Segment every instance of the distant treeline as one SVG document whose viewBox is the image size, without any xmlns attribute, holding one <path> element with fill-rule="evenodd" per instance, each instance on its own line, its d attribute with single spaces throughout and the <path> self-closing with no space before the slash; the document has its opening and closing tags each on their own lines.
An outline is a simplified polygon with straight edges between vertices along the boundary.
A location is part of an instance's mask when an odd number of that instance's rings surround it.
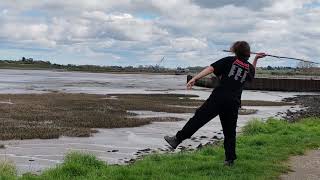
<svg viewBox="0 0 320 180">
<path fill-rule="evenodd" d="M 266 67 L 261 67 L 257 68 L 257 74 L 272 75 L 290 76 L 291 75 L 302 75 L 315 76 L 319 76 L 320 74 L 320 68 L 314 66 L 310 66 L 306 67 L 305 66 L 291 67 L 273 67 L 270 66 Z"/>
<path fill-rule="evenodd" d="M 24 57 L 20 60 L 0 60 L 0 68 L 5 69 L 54 69 L 58 70 L 75 71 L 97 72 L 140 72 L 161 73 L 175 73 L 174 69 L 165 68 L 160 66 L 143 66 L 141 65 L 137 67 L 129 66 L 121 67 L 123 66 L 109 66 L 87 65 L 78 65 L 70 64 L 64 65 L 53 63 L 49 61 L 38 60 L 34 60 L 31 58 L 24 58 Z"/>
<path fill-rule="evenodd" d="M 199 72 L 205 67 L 201 66 L 182 68 L 179 67 L 175 69 L 171 68 L 166 68 L 158 65 L 154 66 L 149 66 L 151 65 L 146 66 L 140 65 L 136 67 L 132 66 L 109 66 L 87 65 L 77 65 L 71 64 L 63 65 L 49 62 L 51 61 L 36 60 L 29 58 L 22 57 L 21 60 L 0 60 L 0 68 L 3 69 L 53 69 L 67 71 L 74 71 L 97 72 L 120 72 L 127 73 L 125 72 L 136 73 L 163 73 L 174 74 L 178 72 L 180 73 L 178 74 L 197 73 Z M 295 68 L 293 67 L 276 67 L 268 66 L 266 67 L 259 67 L 256 72 L 257 74 L 284 75 L 320 75 L 320 68 L 314 67 L 309 67 L 299 66 Z"/>
</svg>

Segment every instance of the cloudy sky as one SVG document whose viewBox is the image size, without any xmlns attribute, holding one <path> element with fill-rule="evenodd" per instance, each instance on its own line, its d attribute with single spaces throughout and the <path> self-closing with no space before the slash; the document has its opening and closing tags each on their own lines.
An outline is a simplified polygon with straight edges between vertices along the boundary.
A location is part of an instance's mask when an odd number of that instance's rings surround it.
<svg viewBox="0 0 320 180">
<path fill-rule="evenodd" d="M 146 65 L 156 64 L 165 55 L 165 60 L 162 65 L 167 67 L 207 65 L 228 54 L 221 52 L 222 49 L 228 49 L 231 43 L 237 40 L 247 40 L 254 51 L 264 51 L 271 54 L 292 56 L 320 62 L 320 0 L 237 0 L 109 0 L 10 0 L 0 2 L 0 47 L 1 59 L 19 59 L 23 56 L 38 59 L 49 60 L 56 63 L 69 64 L 126 65 L 136 66 L 141 64 Z M 260 62 L 260 66 L 273 65 L 284 65 L 295 66 L 297 62 L 267 58 Z"/>
</svg>

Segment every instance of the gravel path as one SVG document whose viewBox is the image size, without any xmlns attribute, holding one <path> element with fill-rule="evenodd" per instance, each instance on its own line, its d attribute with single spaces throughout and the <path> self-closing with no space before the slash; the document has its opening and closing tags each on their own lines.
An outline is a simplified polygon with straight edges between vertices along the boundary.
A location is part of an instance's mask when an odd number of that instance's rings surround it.
<svg viewBox="0 0 320 180">
<path fill-rule="evenodd" d="M 305 154 L 306 155 L 301 156 L 297 156 L 290 158 L 290 166 L 292 171 L 287 174 L 282 175 L 280 178 L 282 180 L 319 180 L 320 178 L 320 149 L 317 150 L 310 151 Z"/>
</svg>

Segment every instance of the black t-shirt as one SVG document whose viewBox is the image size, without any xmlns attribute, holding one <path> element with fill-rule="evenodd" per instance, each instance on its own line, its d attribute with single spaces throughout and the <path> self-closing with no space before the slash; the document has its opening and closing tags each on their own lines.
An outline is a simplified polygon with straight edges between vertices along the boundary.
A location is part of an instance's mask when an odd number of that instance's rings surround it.
<svg viewBox="0 0 320 180">
<path fill-rule="evenodd" d="M 211 65 L 214 69 L 214 73 L 220 80 L 219 85 L 215 88 L 213 92 L 224 97 L 230 97 L 240 101 L 243 88 L 245 82 L 252 81 L 254 78 L 255 73 L 255 69 L 253 65 L 248 62 L 249 61 L 238 59 L 237 57 L 233 56 L 229 56 L 221 59 L 211 64 Z"/>
</svg>

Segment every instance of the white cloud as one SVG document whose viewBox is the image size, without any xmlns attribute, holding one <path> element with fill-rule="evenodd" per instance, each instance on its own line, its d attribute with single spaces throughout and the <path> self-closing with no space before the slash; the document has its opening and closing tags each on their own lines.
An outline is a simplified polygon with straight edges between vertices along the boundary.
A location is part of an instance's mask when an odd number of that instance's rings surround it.
<svg viewBox="0 0 320 180">
<path fill-rule="evenodd" d="M 233 5 L 241 7 L 245 7 L 255 9 L 255 8 L 259 9 L 270 6 L 274 0 L 253 0 L 255 1 L 249 0 L 193 0 L 193 2 L 204 8 L 215 8 L 228 5 Z"/>
<path fill-rule="evenodd" d="M 208 47 L 206 40 L 201 40 L 191 37 L 183 37 L 179 38 L 173 39 L 170 41 L 170 45 L 174 50 L 181 51 L 194 51 L 204 49 Z"/>
<path fill-rule="evenodd" d="M 68 1 L 62 0 L 51 1 L 21 0 L 0 2 L 0 21 L 2 25 L 0 32 L 0 43 L 4 46 L 9 46 L 16 49 L 30 47 L 34 50 L 44 48 L 50 50 L 50 53 L 43 52 L 43 57 L 51 59 L 50 55 L 57 53 L 61 54 L 68 53 L 68 59 L 72 58 L 73 51 L 77 60 L 79 54 L 88 59 L 86 63 L 94 62 L 89 59 L 112 59 L 108 63 L 114 64 L 118 63 L 129 65 L 156 61 L 165 55 L 168 59 L 168 64 L 199 65 L 206 65 L 211 58 L 217 59 L 225 55 L 219 51 L 229 47 L 232 42 L 238 40 L 246 40 L 250 42 L 253 50 L 292 56 L 303 57 L 313 60 L 320 55 L 320 42 L 316 41 L 320 36 L 320 25 L 317 20 L 320 15 L 320 7 L 312 5 L 320 0 L 286 0 L 280 1 L 272 0 L 260 1 L 251 1 L 247 0 L 239 1 L 229 0 L 225 1 L 219 0 L 215 1 L 203 0 L 177 0 L 171 1 L 149 0 L 116 0 L 100 1 L 72 0 Z M 81 63 L 86 61 L 81 59 Z M 291 63 L 287 61 L 283 63 Z M 265 65 L 269 63 L 261 63 Z"/>
</svg>

